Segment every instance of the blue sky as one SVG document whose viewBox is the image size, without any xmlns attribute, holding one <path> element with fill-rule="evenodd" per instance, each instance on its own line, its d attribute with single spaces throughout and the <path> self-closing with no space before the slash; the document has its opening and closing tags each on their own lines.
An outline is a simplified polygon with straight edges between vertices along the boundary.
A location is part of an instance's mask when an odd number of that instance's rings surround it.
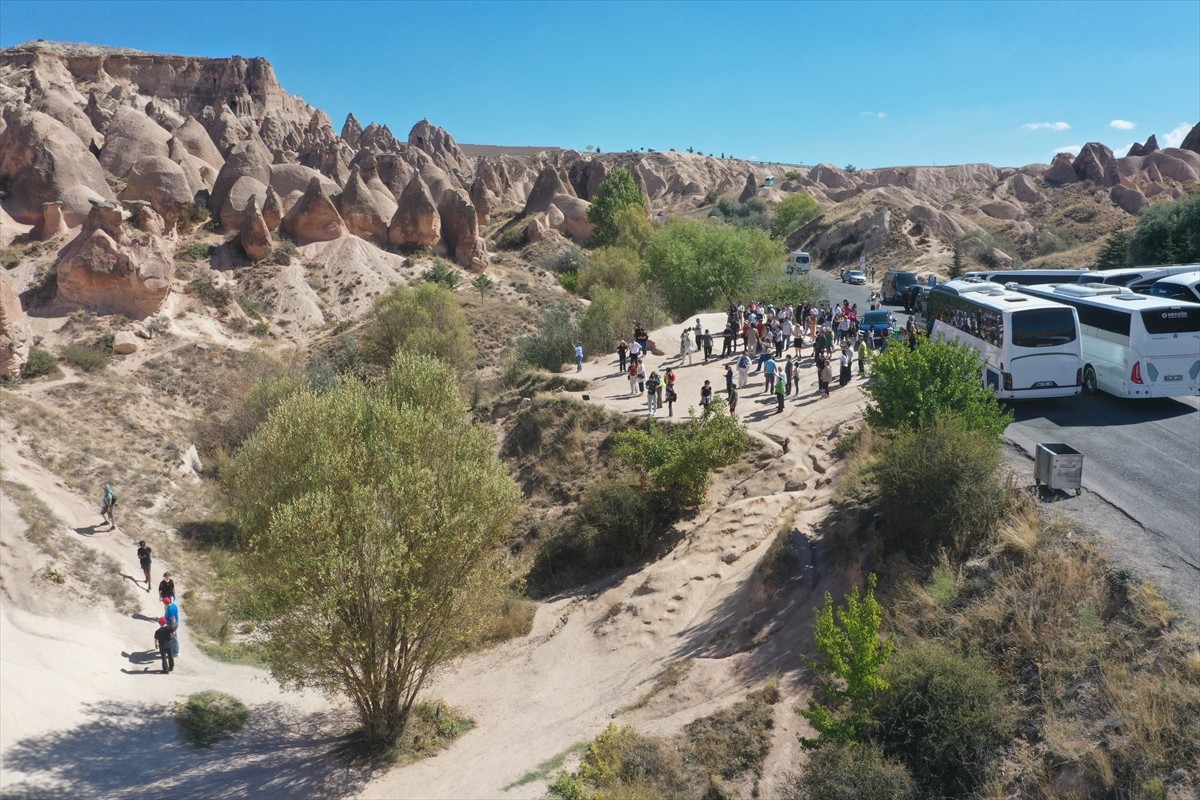
<svg viewBox="0 0 1200 800">
<path fill-rule="evenodd" d="M 379 2 L 0 2 L 0 47 L 40 38 L 215 57 L 260 55 L 271 60 L 284 89 L 327 111 L 338 128 L 351 110 L 362 123 L 385 122 L 401 139 L 422 116 L 445 128 L 460 142 L 604 149 L 674 148 L 793 163 L 829 162 L 864 167 L 983 162 L 1006 166 L 1049 161 L 1056 151 L 1099 140 L 1118 150 L 1153 133 L 1176 142 L 1200 117 L 1200 0 L 1173 2 L 710 2 L 397 3 Z"/>
</svg>

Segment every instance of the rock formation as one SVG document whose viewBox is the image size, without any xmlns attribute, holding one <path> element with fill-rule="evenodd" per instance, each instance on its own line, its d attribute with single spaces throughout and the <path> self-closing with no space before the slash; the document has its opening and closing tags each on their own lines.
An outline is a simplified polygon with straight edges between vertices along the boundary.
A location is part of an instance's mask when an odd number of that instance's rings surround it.
<svg viewBox="0 0 1200 800">
<path fill-rule="evenodd" d="M 63 201 L 59 200 L 43 204 L 43 222 L 36 230 L 36 234 L 39 239 L 46 240 L 67 233 L 69 229 L 63 214 Z"/>
<path fill-rule="evenodd" d="M 442 239 L 447 251 L 459 266 L 471 268 L 476 254 L 476 241 L 478 237 L 478 225 L 476 212 L 464 190 L 459 189 L 445 191 L 438 205 L 438 213 L 441 221 Z"/>
<path fill-rule="evenodd" d="M 1049 169 L 1044 173 L 1044 178 L 1048 186 L 1059 186 L 1076 182 L 1080 179 L 1073 166 L 1074 158 L 1070 153 L 1057 153 L 1054 158 Z"/>
<path fill-rule="evenodd" d="M 341 132 L 341 137 L 347 144 L 353 148 L 357 148 L 359 144 L 359 139 L 363 131 L 362 126 L 352 113 L 348 113 Z"/>
<path fill-rule="evenodd" d="M 280 199 L 273 189 L 268 186 L 262 208 L 262 215 L 267 226 L 270 231 L 276 231 L 279 229 L 282 219 L 284 213 Z"/>
<path fill-rule="evenodd" d="M 1110 189 L 1110 197 L 1115 204 L 1131 215 L 1135 215 L 1150 202 L 1140 191 L 1117 183 Z"/>
<path fill-rule="evenodd" d="M 99 160 L 104 169 L 119 178 L 124 178 L 136 162 L 145 157 L 154 156 L 169 157 L 168 143 L 171 135 L 140 110 L 124 106 L 117 110 L 108 126 L 104 145 Z"/>
<path fill-rule="evenodd" d="M 263 211 L 259 198 L 265 198 L 269 190 L 268 186 L 250 176 L 242 176 L 231 188 L 218 212 L 218 218 L 223 229 L 232 232 L 240 231 L 243 221 L 242 217 L 252 198 L 256 199 L 253 205 L 256 211 Z"/>
<path fill-rule="evenodd" d="M 274 252 L 274 246 L 270 231 L 266 222 L 258 207 L 257 197 L 252 195 L 248 200 L 240 215 L 240 223 L 237 230 L 240 244 L 243 250 L 249 258 L 255 261 L 261 261 L 269 257 Z"/>
<path fill-rule="evenodd" d="M 448 172 L 466 174 L 474 173 L 474 165 L 447 131 L 430 123 L 428 119 L 424 119 L 413 126 L 408 137 L 408 144 L 428 154 L 437 166 Z"/>
<path fill-rule="evenodd" d="M 194 117 L 188 116 L 181 125 L 172 132 L 172 136 L 181 143 L 188 153 L 206 163 L 216 171 L 220 170 L 224 163 L 223 157 L 206 130 Z"/>
<path fill-rule="evenodd" d="M 402 247 L 407 246 L 434 247 L 441 241 L 441 221 L 438 209 L 419 175 L 414 175 L 398 199 L 398 207 L 389 225 L 388 236 L 390 244 Z"/>
<path fill-rule="evenodd" d="M 270 184 L 272 172 L 272 156 L 257 139 L 251 138 L 238 144 L 230 150 L 216 180 L 210 195 L 209 208 L 216 214 L 220 214 L 226 203 L 231 189 L 238 180 L 244 177 L 250 177 L 262 185 L 263 189 L 257 191 L 259 198 L 265 195 L 265 187 Z"/>
<path fill-rule="evenodd" d="M 738 199 L 739 203 L 744 203 L 757 196 L 758 182 L 755 174 L 752 172 L 747 175 L 744 187 Z"/>
<path fill-rule="evenodd" d="M 387 244 L 390 215 L 364 181 L 359 172 L 355 170 L 337 200 L 337 208 L 350 233 L 382 246 Z"/>
<path fill-rule="evenodd" d="M 68 191 L 79 186 L 85 187 L 91 195 L 110 200 L 113 196 L 100 165 L 76 134 L 58 121 L 40 112 L 20 108 L 4 112 L 5 127 L 0 132 L 0 180 L 8 183 L 8 193 L 4 202 L 5 208 L 14 219 L 23 224 L 38 225 L 42 223 L 43 204 L 65 198 Z"/>
<path fill-rule="evenodd" d="M 140 319 L 156 313 L 169 294 L 174 273 L 173 249 L 165 240 L 152 234 L 133 232 L 126 230 L 124 210 L 120 202 L 109 201 L 94 204 L 87 221 L 79 233 L 60 253 L 56 263 L 58 298 L 70 304 L 107 313 L 119 313 L 131 318 Z M 145 213 L 154 214 L 147 208 Z"/>
<path fill-rule="evenodd" d="M 166 156 L 147 156 L 137 161 L 127 175 L 127 184 L 120 194 L 122 200 L 146 200 L 162 218 L 167 228 L 173 228 L 181 212 L 192 204 L 193 194 L 183 168 Z"/>
<path fill-rule="evenodd" d="M 1090 142 L 1085 145 L 1074 160 L 1073 165 L 1076 174 L 1080 180 L 1091 180 L 1100 185 L 1111 186 L 1118 182 L 1118 178 L 1114 155 L 1111 149 L 1100 143 Z"/>
<path fill-rule="evenodd" d="M 1200 123 L 1197 123 L 1189 132 L 1185 137 L 1180 145 L 1180 149 L 1196 153 L 1200 153 Z"/>
<path fill-rule="evenodd" d="M 539 173 L 529 193 L 521 215 L 526 216 L 546 211 L 556 195 L 563 195 L 570 194 L 567 183 L 563 181 L 558 169 L 548 166 Z"/>
<path fill-rule="evenodd" d="M 335 206 L 323 187 L 320 178 L 313 177 L 303 195 L 284 216 L 281 222 L 281 229 L 302 244 L 311 242 L 328 241 L 347 235 L 348 231 Z"/>
<path fill-rule="evenodd" d="M 23 369 L 28 360 L 32 339 L 32 333 L 29 321 L 22 307 L 18 296 L 6 271 L 0 271 L 0 377 L 15 379 L 20 377 Z"/>
</svg>

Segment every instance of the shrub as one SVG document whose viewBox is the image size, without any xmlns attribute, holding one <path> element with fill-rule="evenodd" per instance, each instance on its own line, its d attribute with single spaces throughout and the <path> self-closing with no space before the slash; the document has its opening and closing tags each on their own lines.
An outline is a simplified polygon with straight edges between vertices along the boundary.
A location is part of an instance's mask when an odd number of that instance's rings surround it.
<svg viewBox="0 0 1200 800">
<path fill-rule="evenodd" d="M 441 285 L 450 290 L 456 289 L 461 281 L 461 275 L 444 261 L 440 259 L 435 259 L 432 265 L 422 273 L 421 280 Z"/>
<path fill-rule="evenodd" d="M 537 259 L 536 264 L 540 268 L 559 275 L 572 272 L 577 273 L 587 267 L 589 258 L 586 251 L 574 244 L 568 244 L 566 247 L 544 254 Z"/>
<path fill-rule="evenodd" d="M 879 493 L 879 506 L 884 519 L 882 534 L 885 542 L 919 556 L 928 556 L 943 547 L 956 555 L 963 555 L 988 532 L 1003 510 L 1006 494 L 999 472 L 1002 447 L 995 436 L 972 428 L 963 418 L 942 411 L 929 425 L 921 429 L 905 428 L 883 441 L 872 471 Z"/>
<path fill-rule="evenodd" d="M 754 291 L 754 296 L 768 299 L 778 307 L 790 303 L 797 309 L 806 304 L 829 305 L 828 286 L 810 275 L 804 275 L 788 277 L 775 275 L 762 281 Z"/>
<path fill-rule="evenodd" d="M 776 205 L 773 214 L 772 231 L 775 238 L 785 238 L 791 233 L 817 217 L 821 214 L 821 208 L 811 196 L 801 192 L 789 196 Z"/>
<path fill-rule="evenodd" d="M 744 773 L 759 774 L 771 746 L 771 733 L 774 727 L 773 705 L 778 702 L 780 696 L 777 684 L 773 681 L 764 688 L 751 694 L 742 702 L 690 723 L 684 727 L 692 757 L 707 769 L 728 780 Z"/>
<path fill-rule="evenodd" d="M 213 245 L 205 243 L 195 242 L 182 248 L 180 255 L 186 259 L 196 261 L 210 259 L 215 249 Z"/>
<path fill-rule="evenodd" d="M 712 215 L 729 224 L 750 228 L 771 229 L 770 217 L 765 204 L 761 199 L 754 197 L 744 202 L 728 197 L 722 197 L 718 202 Z"/>
<path fill-rule="evenodd" d="M 885 674 L 892 687 L 881 695 L 875 710 L 877 726 L 874 734 L 886 753 L 906 764 L 927 797 L 960 797 L 967 796 L 990 775 L 1003 747 L 1012 736 L 1005 687 L 989 670 L 986 662 L 976 657 L 962 657 L 939 644 L 926 643 L 898 650 Z"/>
<path fill-rule="evenodd" d="M 233 295 L 227 287 L 215 285 L 208 277 L 199 277 L 189 282 L 187 286 L 188 292 L 199 298 L 202 303 L 220 311 L 226 308 L 233 300 Z"/>
<path fill-rule="evenodd" d="M 171 325 L 171 321 L 170 317 L 163 315 L 149 317 L 144 324 L 146 331 L 152 336 L 159 336 L 169 331 Z"/>
<path fill-rule="evenodd" d="M 619 341 L 630 337 L 636 322 L 640 322 L 647 330 L 656 330 L 671 322 L 655 290 L 642 286 L 631 292 L 615 289 L 603 289 L 596 292 L 590 305 L 578 318 L 579 339 L 583 342 L 586 354 L 612 353 Z"/>
<path fill-rule="evenodd" d="M 557 282 L 562 288 L 571 293 L 576 293 L 578 280 L 578 272 L 563 272 L 557 276 Z"/>
<path fill-rule="evenodd" d="M 662 425 L 652 419 L 645 428 L 621 431 L 614 435 L 613 455 L 618 461 L 639 468 L 649 482 L 656 504 L 671 514 L 702 504 L 711 480 L 711 471 L 733 463 L 747 448 L 745 429 L 725 411 L 724 401 L 718 398 L 699 418 L 682 425 Z"/>
<path fill-rule="evenodd" d="M 579 339 L 578 327 L 574 315 L 568 306 L 552 306 L 545 312 L 537 330 L 533 333 L 518 340 L 516 344 L 516 351 L 521 361 L 554 372 L 559 371 L 564 363 L 573 357 L 573 343 Z"/>
<path fill-rule="evenodd" d="M 1141 209 L 1137 225 L 1129 242 L 1129 250 L 1133 264 L 1185 264 L 1200 261 L 1200 195 L 1193 195 L 1172 203 L 1156 203 Z"/>
<path fill-rule="evenodd" d="M 364 327 L 362 341 L 363 363 L 381 371 L 389 368 L 396 352 L 406 350 L 436 357 L 455 368 L 460 375 L 475 367 L 476 351 L 466 318 L 452 292 L 441 283 L 424 282 L 415 287 L 398 286 L 376 300 L 371 319 Z"/>
<path fill-rule="evenodd" d="M 24 378 L 34 378 L 53 373 L 58 368 L 58 359 L 50 352 L 40 347 L 32 346 L 28 358 L 22 372 Z"/>
<path fill-rule="evenodd" d="M 1119 229 L 1111 233 L 1106 237 L 1105 242 L 1097 256 L 1097 260 L 1093 265 L 1093 269 L 1112 269 L 1132 266 L 1132 259 L 1130 253 L 1131 232 L 1126 229 Z"/>
<path fill-rule="evenodd" d="M 514 224 L 500 232 L 495 241 L 497 248 L 503 250 L 518 250 L 525 246 L 528 242 L 527 230 L 525 225 L 518 221 L 518 223 Z"/>
<path fill-rule="evenodd" d="M 58 354 L 61 360 L 86 372 L 94 372 L 105 368 L 109 363 L 111 356 L 111 346 L 106 350 L 94 345 L 76 343 L 65 346 Z"/>
<path fill-rule="evenodd" d="M 916 783 L 907 769 L 902 763 L 886 757 L 878 747 L 868 744 L 849 743 L 825 746 L 811 754 L 800 776 L 793 776 L 783 792 L 784 800 L 916 800 L 920 797 Z"/>
<path fill-rule="evenodd" d="M 598 291 L 609 288 L 631 291 L 637 288 L 642 267 L 641 259 L 636 251 L 627 247 L 614 246 L 601 248 L 593 252 L 586 266 L 579 271 L 578 285 L 580 294 L 593 300 Z"/>
<path fill-rule="evenodd" d="M 873 378 L 864 388 L 870 399 L 865 416 L 872 425 L 891 428 L 903 426 L 923 428 L 941 413 L 952 413 L 962 418 L 969 428 L 986 433 L 998 439 L 1012 419 L 1012 415 L 1002 411 L 991 389 L 982 384 L 978 353 L 968 346 L 948 341 L 925 342 L 914 350 L 904 347 L 890 347 L 881 354 L 876 354 L 871 361 Z"/>
<path fill-rule="evenodd" d="M 619 233 L 615 219 L 620 211 L 632 207 L 636 209 L 644 216 L 646 207 L 646 199 L 629 170 L 622 168 L 614 168 L 600 184 L 588 210 L 587 218 L 595 227 L 593 238 L 593 244 L 600 246 L 614 243 Z"/>
<path fill-rule="evenodd" d="M 213 689 L 189 695 L 185 702 L 175 704 L 175 720 L 185 738 L 198 748 L 206 748 L 241 730 L 249 719 L 250 711 L 240 700 L 228 694 Z"/>
</svg>

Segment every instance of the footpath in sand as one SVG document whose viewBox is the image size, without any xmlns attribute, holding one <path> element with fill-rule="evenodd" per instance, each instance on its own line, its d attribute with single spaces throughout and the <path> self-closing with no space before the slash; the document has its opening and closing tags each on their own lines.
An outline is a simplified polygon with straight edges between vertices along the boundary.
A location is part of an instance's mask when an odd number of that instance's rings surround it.
<svg viewBox="0 0 1200 800">
<path fill-rule="evenodd" d="M 860 418 L 863 402 L 860 379 L 820 400 L 810 348 L 806 348 L 800 396 L 791 395 L 778 415 L 774 396 L 763 391 L 763 376 L 752 374 L 736 409 L 767 458 L 748 454 L 749 473 L 730 469 L 714 483 L 708 502 L 693 519 L 682 522 L 680 544 L 659 560 L 540 605 L 530 635 L 469 658 L 442 674 L 429 691 L 474 717 L 477 726 L 436 757 L 379 775 L 361 794 L 366 798 L 523 798 L 544 796 L 546 780 L 514 785 L 526 773 L 577 744 L 589 742 L 611 722 L 634 725 L 645 733 L 671 735 L 690 721 L 735 703 L 773 677 L 780 679 L 783 698 L 775 707 L 775 738 L 760 787 L 761 796 L 773 796 L 781 778 L 797 761 L 796 734 L 804 723 L 791 709 L 807 688 L 799 654 L 810 649 L 811 614 L 827 589 L 837 594 L 847 589 L 846 577 L 818 562 L 818 548 L 803 541 L 824 516 L 829 499 L 830 452 L 846 423 Z M 673 366 L 677 374 L 675 417 L 687 418 L 689 405 L 699 410 L 700 388 L 706 378 L 723 396 L 725 357 L 705 363 L 698 352 L 690 364 L 677 358 L 680 324 L 650 334 L 665 355 L 648 357 L 647 372 Z M 584 362 L 588 399 L 620 413 L 647 414 L 645 398 L 630 396 L 627 377 L 619 374 L 615 355 Z M 804 576 L 774 595 L 755 579 L 755 567 L 779 531 L 789 529 L 803 556 Z M 693 667 L 680 685 L 655 697 L 642 709 L 622 712 L 648 690 L 669 662 L 692 659 Z M 700 319 L 709 330 L 723 330 L 725 314 L 705 314 Z"/>
</svg>

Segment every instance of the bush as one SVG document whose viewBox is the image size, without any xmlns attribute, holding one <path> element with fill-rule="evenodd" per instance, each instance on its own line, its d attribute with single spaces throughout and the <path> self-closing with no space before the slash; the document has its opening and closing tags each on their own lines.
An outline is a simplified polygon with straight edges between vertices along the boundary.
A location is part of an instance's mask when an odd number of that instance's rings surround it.
<svg viewBox="0 0 1200 800">
<path fill-rule="evenodd" d="M 211 257 L 215 249 L 214 245 L 196 242 L 185 246 L 180 252 L 180 256 L 186 259 L 195 261 L 206 260 Z"/>
<path fill-rule="evenodd" d="M 629 170 L 617 167 L 613 169 L 600 184 L 588 210 L 587 218 L 595 227 L 592 243 L 598 246 L 607 245 L 615 243 L 619 234 L 616 222 L 617 214 L 631 206 L 644 216 L 646 212 L 646 199 Z"/>
<path fill-rule="evenodd" d="M 193 202 L 182 210 L 177 221 L 177 226 L 182 233 L 187 233 L 191 231 L 196 227 L 205 224 L 211 217 L 211 213 L 205 205 Z"/>
<path fill-rule="evenodd" d="M 876 738 L 886 753 L 906 764 L 927 797 L 966 797 L 989 776 L 1011 734 L 1005 686 L 991 674 L 986 663 L 977 657 L 962 657 L 939 644 L 927 643 L 897 651 L 886 673 L 892 688 L 881 696 L 875 708 Z"/>
<path fill-rule="evenodd" d="M 1129 243 L 1129 251 L 1134 265 L 1154 264 L 1185 264 L 1200 261 L 1200 195 L 1193 195 L 1172 203 L 1155 203 L 1143 208 Z"/>
<path fill-rule="evenodd" d="M 23 378 L 34 378 L 53 373 L 58 368 L 58 359 L 50 352 L 34 345 L 30 350 L 28 358 L 22 372 Z"/>
<path fill-rule="evenodd" d="M 778 307 L 790 303 L 797 309 L 806 304 L 826 306 L 829 302 L 829 296 L 826 284 L 809 275 L 804 275 L 787 277 L 775 275 L 763 280 L 754 291 L 754 296 L 766 299 Z"/>
<path fill-rule="evenodd" d="M 807 194 L 801 192 L 791 195 L 778 203 L 774 210 L 772 227 L 773 235 L 777 238 L 785 238 L 791 233 L 817 217 L 821 214 L 821 208 L 813 198 Z"/>
<path fill-rule="evenodd" d="M 569 244 L 564 248 L 544 254 L 537 259 L 536 266 L 556 274 L 577 273 L 586 268 L 589 260 L 586 251 L 573 244 Z"/>
<path fill-rule="evenodd" d="M 755 196 L 744 203 L 729 197 L 723 197 L 718 202 L 712 214 L 727 223 L 743 227 L 770 230 L 771 226 L 770 216 L 764 202 Z"/>
<path fill-rule="evenodd" d="M 175 720 L 185 738 L 198 748 L 206 748 L 241 730 L 249 719 L 250 711 L 240 700 L 228 694 L 213 689 L 189 695 L 185 702 L 175 704 Z"/>
<path fill-rule="evenodd" d="M 457 288 L 461 280 L 461 275 L 441 259 L 435 259 L 432 265 L 422 273 L 422 280 L 428 282 L 441 285 L 452 291 Z"/>
<path fill-rule="evenodd" d="M 521 220 L 502 231 L 495 239 L 495 243 L 498 249 L 503 250 L 519 250 L 528 243 L 528 239 L 526 227 Z"/>
<path fill-rule="evenodd" d="M 567 291 L 574 294 L 577 290 L 578 276 L 578 272 L 563 272 L 557 276 L 557 281 L 560 286 Z"/>
<path fill-rule="evenodd" d="M 914 350 L 902 346 L 891 347 L 871 359 L 873 378 L 864 388 L 870 399 L 865 414 L 871 425 L 889 428 L 904 427 L 924 428 L 938 415 L 948 412 L 961 417 L 969 428 L 989 434 L 998 440 L 1012 419 L 1012 415 L 1002 411 L 991 389 L 983 385 L 978 353 L 968 346 L 948 341 L 925 342 Z"/>
<path fill-rule="evenodd" d="M 199 277 L 189 282 L 187 288 L 189 293 L 199 298 L 202 303 L 220 311 L 225 309 L 233 300 L 233 295 L 227 287 L 215 285 L 208 277 Z"/>
<path fill-rule="evenodd" d="M 780 696 L 777 684 L 773 681 L 764 688 L 751 694 L 742 702 L 690 723 L 684 727 L 692 757 L 710 771 L 730 780 L 743 773 L 759 774 L 770 750 L 774 718 L 773 705 L 778 702 Z"/>
<path fill-rule="evenodd" d="M 886 757 L 878 747 L 871 744 L 830 745 L 813 752 L 800 775 L 792 778 L 783 795 L 786 800 L 916 800 L 920 797 L 916 783 L 905 766 L 899 762 Z"/>
<path fill-rule="evenodd" d="M 59 353 L 60 360 L 87 372 L 94 372 L 104 369 L 108 364 L 111 358 L 111 344 L 108 350 L 103 349 L 95 345 L 81 344 L 77 343 L 65 346 Z"/>
<path fill-rule="evenodd" d="M 595 293 L 607 288 L 631 291 L 637 288 L 642 267 L 641 259 L 636 251 L 627 247 L 614 246 L 601 248 L 593 252 L 586 266 L 579 271 L 578 285 L 580 294 L 590 299 L 594 299 Z"/>
<path fill-rule="evenodd" d="M 671 322 L 655 290 L 642 286 L 631 292 L 617 289 L 602 289 L 596 291 L 589 306 L 578 318 L 579 339 L 583 342 L 587 354 L 613 353 L 618 342 L 631 336 L 635 323 L 639 322 L 648 330 L 656 330 Z"/>
<path fill-rule="evenodd" d="M 655 504 L 671 515 L 703 503 L 713 470 L 733 463 L 747 448 L 745 429 L 727 413 L 724 401 L 718 398 L 701 417 L 686 424 L 662 425 L 652 419 L 645 428 L 621 431 L 614 435 L 613 455 L 619 461 L 638 468 L 649 482 Z"/>
<path fill-rule="evenodd" d="M 381 371 L 389 369 L 395 353 L 402 350 L 433 356 L 452 366 L 461 375 L 475 367 L 476 351 L 467 320 L 451 290 L 440 283 L 424 282 L 415 287 L 397 286 L 389 293 L 377 299 L 370 319 L 363 331 L 363 363 Z"/>
<path fill-rule="evenodd" d="M 518 340 L 515 346 L 519 359 L 525 363 L 554 372 L 560 371 L 564 363 L 573 358 L 574 343 L 580 339 L 576 319 L 568 306 L 553 306 L 545 312 L 536 332 Z"/>
<path fill-rule="evenodd" d="M 985 536 L 1003 511 L 1006 492 L 1000 476 L 1001 444 L 994 435 L 974 429 L 961 417 L 943 411 L 928 425 L 920 429 L 906 428 L 898 431 L 881 444 L 872 474 L 879 491 L 879 505 L 884 521 L 882 532 L 885 542 L 919 557 L 931 555 L 941 548 L 961 556 Z"/>
</svg>

